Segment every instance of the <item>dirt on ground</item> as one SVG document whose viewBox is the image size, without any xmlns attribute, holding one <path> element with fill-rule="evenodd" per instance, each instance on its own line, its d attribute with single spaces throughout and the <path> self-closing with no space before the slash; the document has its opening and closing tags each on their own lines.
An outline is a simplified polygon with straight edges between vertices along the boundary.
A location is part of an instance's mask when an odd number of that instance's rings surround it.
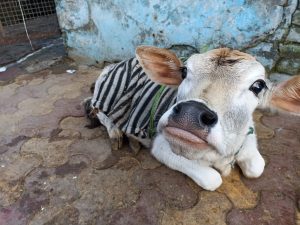
<svg viewBox="0 0 300 225">
<path fill-rule="evenodd" d="M 289 225 L 300 224 L 300 117 L 289 115 L 271 115 L 261 112 L 255 112 L 256 130 L 259 141 L 259 148 L 267 163 L 264 173 L 259 179 L 246 179 L 237 166 L 228 177 L 223 177 L 223 185 L 214 192 L 205 191 L 198 186 L 188 177 L 180 173 L 169 169 L 154 159 L 150 154 L 148 149 L 143 149 L 135 156 L 127 146 L 118 151 L 112 151 L 106 130 L 102 127 L 91 129 L 84 127 L 89 123 L 84 116 L 82 101 L 90 95 L 89 90 L 90 84 L 96 80 L 101 71 L 98 67 L 78 65 L 64 56 L 56 45 L 56 50 L 51 48 L 35 56 L 22 64 L 10 67 L 6 72 L 0 73 L 0 186 L 0 225 L 52 225 L 56 224 L 139 225 L 184 225 L 215 224 L 245 225 L 256 224 Z M 77 70 L 73 73 L 67 73 L 68 69 Z"/>
</svg>

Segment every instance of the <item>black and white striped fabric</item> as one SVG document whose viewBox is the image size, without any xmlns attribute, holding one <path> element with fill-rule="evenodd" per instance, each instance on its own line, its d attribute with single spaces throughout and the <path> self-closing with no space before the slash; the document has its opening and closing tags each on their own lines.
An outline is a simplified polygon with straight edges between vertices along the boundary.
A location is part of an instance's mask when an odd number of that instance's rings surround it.
<svg viewBox="0 0 300 225">
<path fill-rule="evenodd" d="M 149 138 L 149 130 L 150 113 L 154 98 L 154 97 L 162 85 L 157 84 L 150 80 L 143 70 L 136 58 L 132 58 L 129 60 L 123 61 L 110 67 L 107 72 L 103 74 L 97 79 L 93 96 L 91 103 L 93 108 L 98 109 L 111 119 L 111 121 L 125 133 L 134 135 L 140 138 Z M 176 101 L 177 88 L 165 87 L 160 97 L 154 118 L 154 125 L 156 126 L 160 118 Z"/>
</svg>

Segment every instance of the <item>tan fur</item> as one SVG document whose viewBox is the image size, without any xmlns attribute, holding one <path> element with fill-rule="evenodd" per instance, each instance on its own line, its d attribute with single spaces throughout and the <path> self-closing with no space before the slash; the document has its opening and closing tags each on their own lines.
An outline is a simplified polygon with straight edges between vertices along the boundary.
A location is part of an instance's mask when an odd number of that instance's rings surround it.
<svg viewBox="0 0 300 225">
<path fill-rule="evenodd" d="M 214 58 L 218 59 L 235 60 L 254 60 L 256 59 L 252 56 L 246 53 L 241 52 L 236 50 L 234 50 L 227 48 L 219 48 L 221 49 L 217 49 L 210 51 L 210 52 Z"/>
<path fill-rule="evenodd" d="M 136 50 L 136 55 L 141 65 L 147 74 L 151 74 L 151 79 L 156 82 L 163 83 L 169 85 L 178 85 L 182 81 L 180 69 L 182 65 L 181 61 L 177 57 L 173 52 L 168 51 L 168 50 L 150 46 L 139 46 Z"/>
<path fill-rule="evenodd" d="M 300 75 L 298 75 L 287 81 L 277 86 L 271 100 L 273 104 L 282 109 L 288 111 L 298 113 L 300 113 Z"/>
</svg>

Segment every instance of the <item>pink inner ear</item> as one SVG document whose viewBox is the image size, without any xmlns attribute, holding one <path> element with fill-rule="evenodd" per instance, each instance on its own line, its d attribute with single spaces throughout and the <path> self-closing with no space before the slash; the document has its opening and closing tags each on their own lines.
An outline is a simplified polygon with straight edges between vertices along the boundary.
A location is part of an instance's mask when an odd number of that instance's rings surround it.
<svg viewBox="0 0 300 225">
<path fill-rule="evenodd" d="M 275 88 L 275 92 L 273 94 L 271 101 L 273 105 L 279 108 L 287 111 L 296 113 L 300 113 L 300 76 L 296 76 L 286 81 L 281 83 Z"/>
</svg>

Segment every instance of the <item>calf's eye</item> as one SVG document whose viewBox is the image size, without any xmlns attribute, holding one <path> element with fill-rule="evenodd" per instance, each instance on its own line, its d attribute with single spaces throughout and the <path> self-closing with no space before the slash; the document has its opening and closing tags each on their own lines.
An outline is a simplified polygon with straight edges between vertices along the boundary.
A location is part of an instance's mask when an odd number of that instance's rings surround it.
<svg viewBox="0 0 300 225">
<path fill-rule="evenodd" d="M 265 81 L 260 79 L 260 80 L 255 81 L 250 87 L 249 90 L 253 92 L 257 97 L 258 95 L 263 89 L 267 87 Z"/>
<path fill-rule="evenodd" d="M 187 75 L 187 68 L 184 66 L 180 68 L 182 75 L 182 79 L 185 79 Z"/>
</svg>

